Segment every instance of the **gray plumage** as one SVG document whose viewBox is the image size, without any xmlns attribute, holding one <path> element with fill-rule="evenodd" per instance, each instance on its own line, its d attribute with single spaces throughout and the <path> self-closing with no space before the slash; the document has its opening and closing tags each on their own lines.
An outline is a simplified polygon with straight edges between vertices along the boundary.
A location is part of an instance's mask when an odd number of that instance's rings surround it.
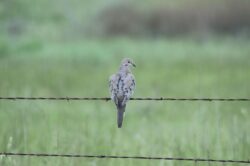
<svg viewBox="0 0 250 166">
<path fill-rule="evenodd" d="M 111 75 L 110 79 L 109 80 L 109 88 L 111 96 L 111 98 L 114 102 L 116 104 L 117 110 L 117 120 L 118 128 L 121 128 L 122 126 L 124 111 L 125 113 L 126 104 L 130 97 L 133 95 L 135 87 L 135 79 L 130 69 L 132 66 L 135 67 L 135 65 L 131 59 L 126 58 L 124 59 L 123 59 L 118 72 L 115 74 Z"/>
</svg>

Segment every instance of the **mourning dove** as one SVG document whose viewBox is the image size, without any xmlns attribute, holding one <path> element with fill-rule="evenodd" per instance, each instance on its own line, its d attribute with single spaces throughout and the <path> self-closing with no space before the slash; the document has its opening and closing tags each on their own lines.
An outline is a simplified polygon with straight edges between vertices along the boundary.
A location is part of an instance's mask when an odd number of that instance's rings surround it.
<svg viewBox="0 0 250 166">
<path fill-rule="evenodd" d="M 124 111 L 125 113 L 126 104 L 130 97 L 133 95 L 135 87 L 135 79 L 130 69 L 132 67 L 136 67 L 136 66 L 131 59 L 127 58 L 126 58 L 122 60 L 119 70 L 116 74 L 111 75 L 110 79 L 109 80 L 109 88 L 111 96 L 111 98 L 114 102 L 116 104 L 117 110 L 117 122 L 118 128 L 121 128 L 122 126 Z"/>
</svg>

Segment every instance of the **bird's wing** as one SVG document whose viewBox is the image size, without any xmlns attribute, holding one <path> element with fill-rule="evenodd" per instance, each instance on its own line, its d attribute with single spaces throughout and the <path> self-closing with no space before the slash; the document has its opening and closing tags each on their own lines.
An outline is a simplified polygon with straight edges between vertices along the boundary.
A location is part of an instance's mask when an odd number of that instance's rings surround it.
<svg viewBox="0 0 250 166">
<path fill-rule="evenodd" d="M 109 83 L 109 89 L 111 97 L 111 98 L 113 101 L 117 93 L 118 89 L 117 84 L 118 84 L 117 80 L 118 82 L 116 74 L 114 74 L 110 76 Z"/>
<path fill-rule="evenodd" d="M 128 99 L 133 95 L 135 88 L 136 82 L 135 84 L 135 79 L 133 75 L 134 74 L 129 73 L 125 79 L 124 80 L 124 85 L 123 89 L 125 93 L 124 94 L 127 98 Z"/>
</svg>

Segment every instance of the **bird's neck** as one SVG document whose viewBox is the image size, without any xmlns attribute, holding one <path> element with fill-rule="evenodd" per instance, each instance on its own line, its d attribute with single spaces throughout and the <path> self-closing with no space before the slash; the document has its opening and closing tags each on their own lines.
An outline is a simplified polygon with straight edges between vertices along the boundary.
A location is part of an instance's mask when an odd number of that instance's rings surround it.
<svg viewBox="0 0 250 166">
<path fill-rule="evenodd" d="M 119 72 L 119 74 L 124 75 L 126 75 L 131 72 L 129 68 L 125 66 L 121 66 Z"/>
</svg>

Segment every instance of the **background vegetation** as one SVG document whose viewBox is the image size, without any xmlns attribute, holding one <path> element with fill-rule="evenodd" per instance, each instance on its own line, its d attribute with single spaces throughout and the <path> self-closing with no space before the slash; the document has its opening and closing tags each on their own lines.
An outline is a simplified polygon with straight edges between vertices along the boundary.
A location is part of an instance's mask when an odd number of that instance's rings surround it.
<svg viewBox="0 0 250 166">
<path fill-rule="evenodd" d="M 210 1 L 185 0 L 173 1 L 125 1 L 104 0 L 100 1 L 60 0 L 42 0 L 38 1 L 26 0 L 1 0 L 0 5 L 0 96 L 108 96 L 108 77 L 116 71 L 122 58 L 127 57 L 133 58 L 138 67 L 133 71 L 135 75 L 137 84 L 135 97 L 159 96 L 180 97 L 250 97 L 250 70 L 249 7 L 249 1 L 224 0 Z M 249 102 L 167 102 L 129 101 L 123 128 L 118 130 L 116 123 L 116 112 L 114 104 L 110 102 L 86 101 L 74 101 L 70 102 L 56 101 L 0 101 L 0 151 L 15 152 L 25 152 L 120 155 L 133 155 L 212 158 L 217 159 L 226 159 L 249 160 L 250 150 L 250 123 Z M 6 166 L 15 165 L 156 165 L 195 165 L 193 162 L 153 161 L 55 158 L 0 157 L 0 165 Z M 209 165 L 209 163 L 198 163 L 196 165 Z"/>
</svg>

